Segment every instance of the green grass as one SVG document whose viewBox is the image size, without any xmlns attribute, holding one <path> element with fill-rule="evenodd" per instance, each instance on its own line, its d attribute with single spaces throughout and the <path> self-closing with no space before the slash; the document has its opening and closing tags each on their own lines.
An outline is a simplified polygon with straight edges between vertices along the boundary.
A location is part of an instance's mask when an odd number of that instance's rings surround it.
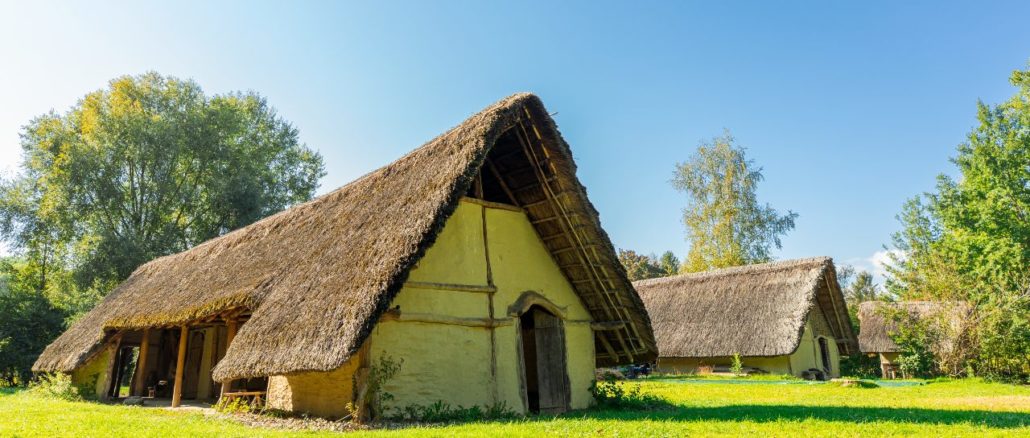
<svg viewBox="0 0 1030 438">
<path fill-rule="evenodd" d="M 668 405 L 652 411 L 626 411 L 592 410 L 576 412 L 557 418 L 532 418 L 524 420 L 409 427 L 397 429 L 352 433 L 356 436 L 537 436 L 543 434 L 582 436 L 678 436 L 691 434 L 709 436 L 765 435 L 769 437 L 792 436 L 872 436 L 895 435 L 945 436 L 1030 436 L 1030 388 L 971 380 L 934 382 L 926 385 L 895 388 L 845 388 L 829 385 L 687 383 L 670 380 L 655 379 L 627 385 L 642 385 L 645 392 L 661 396 Z M 0 436 L 324 436 L 335 435 L 328 433 L 299 433 L 250 428 L 231 421 L 196 413 L 45 399 L 19 391 L 0 390 Z"/>
</svg>

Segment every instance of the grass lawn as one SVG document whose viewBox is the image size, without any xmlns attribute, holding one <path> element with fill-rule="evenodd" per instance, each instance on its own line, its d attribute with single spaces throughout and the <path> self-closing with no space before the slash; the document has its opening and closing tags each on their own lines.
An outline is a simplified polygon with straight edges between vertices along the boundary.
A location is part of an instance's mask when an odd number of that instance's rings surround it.
<svg viewBox="0 0 1030 438">
<path fill-rule="evenodd" d="M 642 385 L 644 391 L 662 397 L 669 405 L 652 411 L 616 411 L 594 410 L 571 413 L 557 418 L 531 418 L 526 420 L 409 427 L 401 429 L 350 433 L 346 436 L 496 436 L 537 436 L 544 434 L 583 436 L 636 436 L 723 435 L 804 436 L 913 435 L 930 436 L 1030 436 L 1030 388 L 969 380 L 937 382 L 921 386 L 882 388 L 845 388 L 822 384 L 796 384 L 768 379 L 745 384 L 736 381 L 699 383 L 691 380 L 658 379 L 626 385 Z M 302 433 L 253 428 L 202 413 L 50 400 L 19 391 L 0 390 L 0 436 L 325 436 L 341 434 L 322 432 Z"/>
</svg>

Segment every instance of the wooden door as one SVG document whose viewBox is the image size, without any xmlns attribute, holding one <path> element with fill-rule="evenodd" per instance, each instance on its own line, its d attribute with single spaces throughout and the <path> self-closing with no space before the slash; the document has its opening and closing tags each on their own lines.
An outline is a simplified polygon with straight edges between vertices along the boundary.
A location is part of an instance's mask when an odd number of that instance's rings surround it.
<svg viewBox="0 0 1030 438">
<path fill-rule="evenodd" d="M 539 412 L 543 414 L 557 414 L 568 410 L 570 403 L 570 394 L 566 362 L 565 336 L 561 319 L 539 308 L 533 308 L 533 332 L 536 350 L 536 366 Z"/>
</svg>

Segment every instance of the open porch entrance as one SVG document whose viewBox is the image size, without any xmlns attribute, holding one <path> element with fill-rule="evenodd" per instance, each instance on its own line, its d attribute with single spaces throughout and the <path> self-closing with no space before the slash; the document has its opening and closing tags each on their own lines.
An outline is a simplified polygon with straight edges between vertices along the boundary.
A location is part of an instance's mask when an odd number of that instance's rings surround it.
<svg viewBox="0 0 1030 438">
<path fill-rule="evenodd" d="M 177 326 L 160 326 L 134 330 L 119 330 L 112 338 L 114 349 L 109 370 L 105 396 L 109 399 L 117 399 L 132 396 L 159 401 L 167 400 L 168 406 L 179 407 L 185 399 L 197 403 L 213 403 L 223 396 L 242 394 L 262 398 L 267 387 L 267 378 L 240 380 L 217 383 L 212 378 L 212 370 L 224 356 L 239 327 L 249 319 L 250 313 L 241 309 L 214 315 Z"/>
</svg>

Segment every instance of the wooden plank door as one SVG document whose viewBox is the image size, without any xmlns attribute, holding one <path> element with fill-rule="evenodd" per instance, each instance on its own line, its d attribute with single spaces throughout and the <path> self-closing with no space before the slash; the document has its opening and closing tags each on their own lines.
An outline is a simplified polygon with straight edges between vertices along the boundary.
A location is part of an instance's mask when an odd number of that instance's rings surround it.
<svg viewBox="0 0 1030 438">
<path fill-rule="evenodd" d="M 533 309 L 534 331 L 536 348 L 537 375 L 539 396 L 539 412 L 543 414 L 557 414 L 568 410 L 570 403 L 570 395 L 566 362 L 565 337 L 561 320 L 557 317 L 539 309 Z"/>
</svg>

